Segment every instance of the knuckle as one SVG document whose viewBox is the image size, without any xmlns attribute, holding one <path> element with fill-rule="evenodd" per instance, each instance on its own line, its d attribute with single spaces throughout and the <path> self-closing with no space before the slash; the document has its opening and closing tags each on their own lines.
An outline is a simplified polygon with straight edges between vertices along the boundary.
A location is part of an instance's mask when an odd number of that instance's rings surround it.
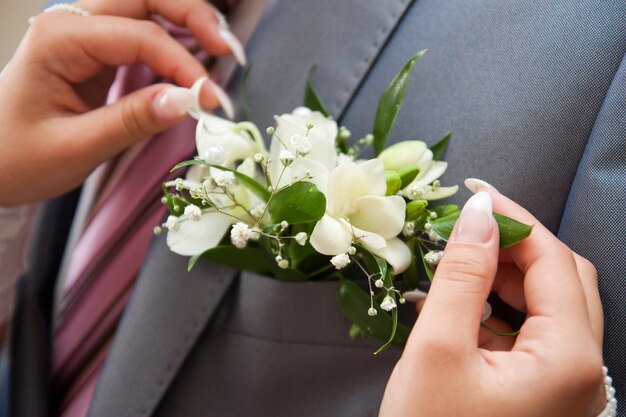
<svg viewBox="0 0 626 417">
<path fill-rule="evenodd" d="M 142 30 L 148 34 L 150 36 L 156 37 L 160 37 L 166 34 L 163 28 L 156 23 L 152 21 L 142 21 L 141 24 L 143 25 Z"/>
<path fill-rule="evenodd" d="M 127 100 L 122 103 L 121 120 L 124 130 L 129 138 L 139 138 L 148 135 L 148 130 L 145 126 L 143 119 L 141 110 L 137 104 L 135 104 L 134 100 Z"/>
<path fill-rule="evenodd" d="M 454 258 L 441 263 L 437 270 L 437 278 L 455 282 L 462 284 L 469 284 L 473 285 L 486 279 L 491 272 L 488 264 L 474 257 Z"/>
<path fill-rule="evenodd" d="M 444 335 L 440 336 L 431 332 L 431 334 L 425 335 L 418 341 L 417 346 L 423 357 L 430 363 L 435 363 L 439 365 L 444 364 L 458 364 L 464 357 L 465 352 L 464 347 L 459 344 L 454 342 Z"/>
</svg>

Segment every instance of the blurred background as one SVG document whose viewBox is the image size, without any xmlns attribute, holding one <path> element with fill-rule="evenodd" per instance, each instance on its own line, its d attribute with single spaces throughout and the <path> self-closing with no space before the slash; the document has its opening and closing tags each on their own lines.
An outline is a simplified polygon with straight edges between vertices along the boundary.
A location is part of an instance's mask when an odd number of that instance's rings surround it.
<svg viewBox="0 0 626 417">
<path fill-rule="evenodd" d="M 27 19 L 31 16 L 36 14 L 46 5 L 46 0 L 0 0 L 0 70 L 4 67 L 12 55 L 28 27 Z"/>
</svg>

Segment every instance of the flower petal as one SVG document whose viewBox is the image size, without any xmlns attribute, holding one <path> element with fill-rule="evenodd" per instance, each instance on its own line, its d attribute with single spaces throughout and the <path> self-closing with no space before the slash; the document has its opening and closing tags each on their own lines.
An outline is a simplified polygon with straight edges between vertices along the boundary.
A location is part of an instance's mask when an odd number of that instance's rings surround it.
<svg viewBox="0 0 626 417">
<path fill-rule="evenodd" d="M 398 196 L 390 196 L 386 197 L 376 196 L 363 196 L 356 199 L 353 203 L 354 212 L 349 216 L 349 220 L 352 225 L 360 229 L 375 233 L 386 239 L 390 239 L 398 236 L 402 230 L 405 220 L 406 203 L 402 197 Z"/>
<path fill-rule="evenodd" d="M 421 186 L 430 184 L 441 176 L 446 170 L 448 165 L 447 162 L 441 161 L 432 161 L 429 166 L 427 170 L 421 171 L 415 179 L 411 184 L 416 184 Z"/>
<path fill-rule="evenodd" d="M 432 201 L 441 199 L 446 198 L 454 194 L 458 191 L 458 185 L 447 187 L 440 187 L 435 191 L 428 191 L 423 195 L 423 199 Z"/>
<path fill-rule="evenodd" d="M 185 256 L 191 256 L 199 254 L 218 245 L 234 220 L 232 217 L 216 212 L 210 213 L 203 213 L 201 219 L 197 222 L 186 220 L 180 222 L 180 228 L 176 231 L 168 231 L 167 236 L 167 243 L 170 249 L 175 253 Z"/>
<path fill-rule="evenodd" d="M 220 147 L 224 149 L 224 154 L 225 160 L 221 165 L 231 167 L 235 161 L 254 156 L 257 152 L 261 151 L 258 145 L 246 132 L 236 133 L 234 123 L 213 116 L 203 116 L 197 125 L 196 134 L 196 144 L 199 156 L 204 157 L 205 153 L 212 147 Z"/>
<path fill-rule="evenodd" d="M 405 271 L 409 266 L 411 262 L 411 252 L 408 246 L 399 238 L 395 238 L 387 241 L 387 245 L 380 249 L 371 249 L 372 253 L 385 259 L 392 267 L 392 274 L 396 275 Z"/>
<path fill-rule="evenodd" d="M 314 183 L 320 191 L 326 195 L 328 188 L 329 172 L 325 165 L 319 162 L 309 158 L 297 158 L 288 169 L 289 171 L 284 174 L 289 174 L 289 178 L 292 182 L 303 178 L 308 170 L 313 178 L 306 180 Z"/>
<path fill-rule="evenodd" d="M 419 165 L 421 167 L 418 163 L 423 156 L 427 148 L 426 142 L 413 140 L 415 141 L 404 141 L 393 145 L 381 152 L 378 158 L 382 160 L 386 169 L 397 171 L 403 168 L 415 165 Z"/>
<path fill-rule="evenodd" d="M 310 242 L 314 249 L 318 252 L 325 255 L 336 255 L 347 252 L 352 242 L 352 233 L 346 226 L 336 219 L 328 215 L 324 215 L 324 217 L 317 222 L 311 235 Z"/>
<path fill-rule="evenodd" d="M 384 167 L 381 161 L 377 159 L 372 159 L 359 164 L 348 162 L 342 164 L 336 167 L 331 173 L 329 181 L 327 197 L 328 198 L 327 211 L 332 215 L 338 217 L 342 217 L 350 214 L 353 210 L 353 201 L 362 196 L 369 195 L 385 196 L 386 192 L 386 182 L 384 172 Z"/>
<path fill-rule="evenodd" d="M 367 249 L 371 251 L 382 248 L 386 246 L 386 240 L 378 234 L 355 227 L 346 222 L 349 226 L 353 234 L 356 241 Z"/>
</svg>

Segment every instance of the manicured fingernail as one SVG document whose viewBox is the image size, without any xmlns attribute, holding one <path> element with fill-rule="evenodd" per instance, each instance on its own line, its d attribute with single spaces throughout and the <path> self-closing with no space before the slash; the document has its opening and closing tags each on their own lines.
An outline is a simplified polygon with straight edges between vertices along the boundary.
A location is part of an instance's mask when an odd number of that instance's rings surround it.
<svg viewBox="0 0 626 417">
<path fill-rule="evenodd" d="M 414 290 L 408 291 L 403 293 L 402 296 L 404 298 L 408 301 L 414 303 L 416 303 L 421 300 L 426 298 L 427 297 L 427 293 L 416 289 Z"/>
<path fill-rule="evenodd" d="M 242 44 L 233 33 L 229 30 L 227 26 L 221 24 L 218 28 L 218 33 L 222 38 L 224 42 L 228 45 L 237 61 L 241 66 L 245 66 L 247 62 L 245 51 Z"/>
<path fill-rule="evenodd" d="M 155 96 L 152 103 L 154 111 L 158 118 L 164 121 L 172 121 L 180 119 L 194 104 L 195 99 L 193 94 L 189 89 L 177 87 L 172 87 L 164 90 Z"/>
<path fill-rule="evenodd" d="M 472 196 L 465 205 L 455 227 L 454 232 L 453 240 L 457 242 L 478 243 L 484 243 L 488 242 L 492 234 L 492 202 L 491 197 L 487 192 L 481 191 Z"/>
<path fill-rule="evenodd" d="M 494 187 L 485 181 L 480 179 L 474 178 L 468 178 L 466 179 L 465 179 L 464 183 L 466 187 L 467 188 L 474 193 L 476 193 L 480 191 L 484 191 L 489 189 L 493 190 L 497 190 Z"/>
<path fill-rule="evenodd" d="M 490 318 L 492 314 L 492 308 L 489 302 L 485 302 L 483 309 L 481 318 L 481 322 L 483 322 Z"/>
<path fill-rule="evenodd" d="M 219 102 L 221 107 L 226 115 L 230 119 L 234 119 L 234 107 L 232 102 L 230 98 L 226 92 L 218 85 L 212 80 L 209 77 L 207 80 L 207 84 Z"/>
</svg>

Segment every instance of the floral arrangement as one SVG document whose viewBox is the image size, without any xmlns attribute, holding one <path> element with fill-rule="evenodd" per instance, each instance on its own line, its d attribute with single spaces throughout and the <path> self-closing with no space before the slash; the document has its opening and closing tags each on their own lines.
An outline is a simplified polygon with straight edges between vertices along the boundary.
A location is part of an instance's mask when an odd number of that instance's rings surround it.
<svg viewBox="0 0 626 417">
<path fill-rule="evenodd" d="M 379 352 L 392 344 L 404 345 L 410 329 L 398 323 L 398 304 L 404 304 L 400 289 L 416 289 L 420 279 L 432 279 L 447 240 L 460 213 L 458 205 L 435 203 L 454 194 L 459 186 L 442 186 L 439 179 L 448 165 L 440 160 L 451 137 L 449 132 L 432 147 L 419 140 L 404 141 L 385 148 L 401 105 L 413 67 L 426 51 L 421 51 L 409 60 L 391 82 L 380 99 L 372 133 L 351 142 L 351 132 L 331 118 L 309 80 L 305 92 L 305 106 L 276 117 L 276 126 L 265 129 L 270 138 L 268 151 L 260 130 L 250 121 L 236 123 L 202 112 L 198 105 L 191 113 L 198 121 L 196 135 L 198 156 L 192 160 L 181 162 L 172 171 L 188 166 L 186 176 L 164 184 L 163 203 L 169 207 L 170 215 L 164 224 L 156 228 L 157 235 L 167 229 L 167 244 L 174 253 L 189 257 L 189 270 L 202 258 L 239 269 L 252 271 L 286 281 L 339 279 L 337 299 L 340 308 L 353 323 L 349 331 L 350 337 L 373 336 L 385 342 Z M 527 237 L 531 227 L 494 213 L 500 229 L 501 246 L 510 246 Z M 374 159 L 360 160 L 361 152 L 371 145 L 376 155 Z M 363 286 L 354 281 L 354 270 L 363 277 Z"/>
</svg>

